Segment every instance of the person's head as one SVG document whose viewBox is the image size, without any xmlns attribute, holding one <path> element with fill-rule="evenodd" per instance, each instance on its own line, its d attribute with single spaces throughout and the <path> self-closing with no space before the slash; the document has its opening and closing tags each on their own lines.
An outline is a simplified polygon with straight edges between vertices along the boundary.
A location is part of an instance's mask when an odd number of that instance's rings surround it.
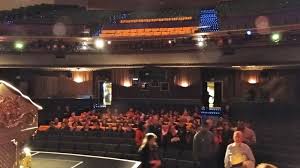
<svg viewBox="0 0 300 168">
<path fill-rule="evenodd" d="M 209 130 L 210 129 L 212 128 L 214 123 L 212 119 L 207 119 L 206 122 Z"/>
<path fill-rule="evenodd" d="M 279 168 L 276 166 L 271 164 L 263 163 L 261 164 L 260 164 L 255 168 Z"/>
<path fill-rule="evenodd" d="M 59 119 L 57 118 L 55 118 L 54 121 L 55 124 L 58 124 L 59 123 Z"/>
<path fill-rule="evenodd" d="M 141 122 L 137 124 L 139 125 L 137 127 L 140 131 L 144 131 L 144 124 L 145 123 Z"/>
<path fill-rule="evenodd" d="M 223 125 L 224 130 L 226 130 L 226 131 L 230 129 L 230 123 L 228 122 L 224 122 Z"/>
<path fill-rule="evenodd" d="M 237 128 L 239 131 L 243 131 L 245 128 L 245 123 L 241 121 L 239 121 L 237 127 Z"/>
<path fill-rule="evenodd" d="M 235 143 L 242 143 L 243 141 L 243 133 L 240 131 L 235 131 L 233 135 L 233 139 Z"/>
<path fill-rule="evenodd" d="M 154 133 L 147 133 L 144 138 L 142 144 L 143 145 L 141 145 L 139 150 L 141 150 L 146 146 L 152 146 L 156 145 L 156 141 L 157 137 Z"/>
<path fill-rule="evenodd" d="M 52 128 L 55 127 L 55 124 L 52 120 L 49 124 L 51 128 L 52 126 Z"/>
</svg>

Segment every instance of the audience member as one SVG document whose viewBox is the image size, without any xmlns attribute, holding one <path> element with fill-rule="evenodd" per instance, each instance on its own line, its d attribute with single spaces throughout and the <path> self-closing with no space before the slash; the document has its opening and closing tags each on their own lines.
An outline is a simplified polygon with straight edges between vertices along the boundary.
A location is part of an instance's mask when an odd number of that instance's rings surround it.
<svg viewBox="0 0 300 168">
<path fill-rule="evenodd" d="M 151 133 L 147 133 L 144 138 L 142 144 L 139 149 L 140 159 L 142 163 L 141 166 L 143 168 L 159 168 L 161 165 L 160 155 L 159 153 L 158 146 L 156 140 L 157 140 L 157 136 L 155 134 Z"/>
<path fill-rule="evenodd" d="M 243 133 L 240 131 L 235 131 L 233 137 L 234 142 L 228 145 L 225 156 L 224 160 L 225 168 L 254 168 L 255 163 L 255 159 L 253 155 L 252 151 L 248 145 L 244 143 L 243 142 Z"/>
<path fill-rule="evenodd" d="M 142 143 L 142 141 L 144 137 L 144 127 L 143 123 L 139 123 L 138 126 L 138 127 L 135 133 L 135 142 L 137 146 L 140 146 Z"/>
<path fill-rule="evenodd" d="M 216 145 L 214 141 L 214 137 L 213 133 L 209 130 L 210 126 L 211 125 L 207 122 L 206 121 L 203 125 L 203 128 L 199 129 L 201 130 L 195 134 L 193 142 L 193 153 L 195 160 L 200 162 L 200 167 L 203 168 L 215 168 L 216 166 L 215 160 L 216 158 Z"/>
<path fill-rule="evenodd" d="M 244 122 L 240 122 L 239 121 L 237 130 L 242 132 L 244 137 L 244 142 L 249 145 L 254 145 L 256 142 L 256 137 L 255 132 L 251 129 L 247 127 L 246 127 Z"/>
</svg>

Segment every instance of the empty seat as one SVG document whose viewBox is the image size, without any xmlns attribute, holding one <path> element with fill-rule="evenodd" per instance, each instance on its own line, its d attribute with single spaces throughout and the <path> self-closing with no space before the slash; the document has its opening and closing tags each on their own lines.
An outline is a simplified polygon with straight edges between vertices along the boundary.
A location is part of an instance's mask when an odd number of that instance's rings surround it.
<svg viewBox="0 0 300 168">
<path fill-rule="evenodd" d="M 87 140 L 89 143 L 100 143 L 101 142 L 101 138 L 96 136 L 90 136 L 92 137 L 88 137 Z"/>
<path fill-rule="evenodd" d="M 105 151 L 108 152 L 116 152 L 118 147 L 118 145 L 116 144 L 105 144 Z"/>
<path fill-rule="evenodd" d="M 180 156 L 180 160 L 194 161 L 192 160 L 194 160 L 192 151 L 190 150 L 186 150 L 182 152 Z"/>
<path fill-rule="evenodd" d="M 48 141 L 46 144 L 46 150 L 48 151 L 55 152 L 53 151 L 58 151 L 58 142 L 56 141 Z"/>
<path fill-rule="evenodd" d="M 164 157 L 167 158 L 172 158 L 177 159 L 179 156 L 179 150 L 171 148 L 169 150 L 168 148 L 165 152 L 165 153 Z"/>
<path fill-rule="evenodd" d="M 127 153 L 131 154 L 132 152 L 133 154 L 133 147 L 130 145 L 124 144 L 120 144 L 119 149 L 118 147 L 119 150 L 118 151 L 124 154 Z"/>
<path fill-rule="evenodd" d="M 177 160 L 177 167 L 180 168 L 194 168 L 195 166 L 195 165 L 193 161 L 181 160 Z"/>
<path fill-rule="evenodd" d="M 85 154 L 91 154 L 91 151 L 89 149 L 89 144 L 87 143 L 79 143 L 75 144 L 75 149 L 76 153 Z"/>
<path fill-rule="evenodd" d="M 74 144 L 69 142 L 63 142 L 60 146 L 60 150 L 61 152 L 70 153 L 74 153 L 75 152 L 74 148 Z"/>
<path fill-rule="evenodd" d="M 176 168 L 177 163 L 176 159 L 166 158 L 163 159 L 163 164 L 165 168 Z"/>
<path fill-rule="evenodd" d="M 36 140 L 34 141 L 33 141 L 31 146 L 33 150 L 44 150 L 46 146 L 46 141 L 41 140 L 43 141 Z"/>
<path fill-rule="evenodd" d="M 48 136 L 48 141 L 59 141 L 60 140 L 60 136 L 58 135 L 50 135 L 52 136 Z"/>
<path fill-rule="evenodd" d="M 126 159 L 133 160 L 140 160 L 140 158 L 138 154 L 124 154 L 124 156 Z"/>
<path fill-rule="evenodd" d="M 94 144 L 90 144 L 90 150 L 95 151 L 105 151 L 105 146 L 104 148 L 105 144 L 100 143 L 96 143 Z"/>
</svg>

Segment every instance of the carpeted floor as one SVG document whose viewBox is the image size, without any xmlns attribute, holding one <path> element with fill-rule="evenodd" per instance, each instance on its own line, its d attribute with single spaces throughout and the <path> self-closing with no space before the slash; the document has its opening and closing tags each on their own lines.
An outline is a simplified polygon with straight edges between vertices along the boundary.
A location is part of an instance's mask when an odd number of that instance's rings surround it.
<svg viewBox="0 0 300 168">
<path fill-rule="evenodd" d="M 32 168 L 138 168 L 140 164 L 140 162 L 136 161 L 127 160 L 112 158 L 103 157 L 86 155 L 69 154 L 65 153 L 47 152 L 36 151 L 38 152 L 33 152 L 32 163 Z"/>
</svg>

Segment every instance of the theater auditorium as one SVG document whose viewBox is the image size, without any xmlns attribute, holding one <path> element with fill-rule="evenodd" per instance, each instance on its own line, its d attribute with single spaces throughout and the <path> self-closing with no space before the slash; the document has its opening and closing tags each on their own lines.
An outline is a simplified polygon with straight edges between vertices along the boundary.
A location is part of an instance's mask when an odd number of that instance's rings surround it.
<svg viewBox="0 0 300 168">
<path fill-rule="evenodd" d="M 300 168 L 299 151 L 300 134 L 298 120 L 300 108 L 299 104 L 300 50 L 300 0 L 173 0 L 74 0 L 66 2 L 60 0 L 50 1 L 19 1 L 13 2 L 0 2 L 0 78 L 0 168 Z"/>
</svg>

